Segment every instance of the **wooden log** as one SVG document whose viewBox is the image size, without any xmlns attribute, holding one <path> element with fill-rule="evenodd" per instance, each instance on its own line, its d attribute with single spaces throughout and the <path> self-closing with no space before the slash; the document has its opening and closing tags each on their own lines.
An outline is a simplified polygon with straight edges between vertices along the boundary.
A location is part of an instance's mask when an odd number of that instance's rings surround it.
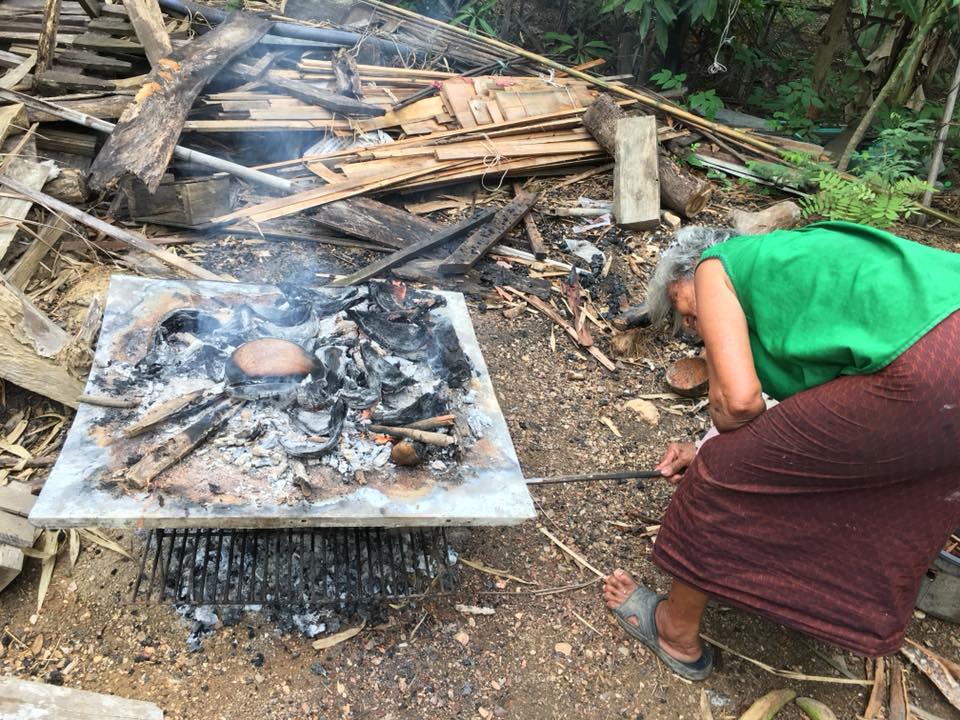
<svg viewBox="0 0 960 720">
<path fill-rule="evenodd" d="M 130 409 L 138 407 L 140 401 L 132 399 L 121 397 L 83 393 L 78 398 L 79 402 L 96 406 L 119 409 Z"/>
<path fill-rule="evenodd" d="M 271 23 L 256 16 L 236 13 L 214 30 L 174 52 L 163 61 L 163 69 L 151 74 L 117 124 L 91 168 L 91 184 L 96 190 L 112 186 L 123 176 L 132 175 L 140 179 L 152 192 L 156 190 L 171 158 L 188 111 L 204 86 L 231 58 L 252 46 L 270 28 Z"/>
<path fill-rule="evenodd" d="M 37 203 L 66 216 L 88 227 L 142 251 L 187 274 L 201 279 L 212 280 L 224 280 L 229 278 L 210 272 L 190 261 L 162 250 L 141 236 L 112 225 L 41 192 L 35 191 L 24 185 L 0 174 L 0 184 L 7 187 Z"/>
<path fill-rule="evenodd" d="M 157 0 L 124 0 L 130 21 L 137 37 L 143 47 L 149 62 L 154 70 L 160 69 L 158 63 L 160 59 L 171 54 L 173 49 Z"/>
<path fill-rule="evenodd" d="M 31 243 L 7 274 L 7 280 L 15 287 L 21 290 L 25 290 L 37 269 L 59 240 L 61 236 L 71 228 L 70 223 L 64 218 L 52 215 L 53 223 L 44 227 Z"/>
<path fill-rule="evenodd" d="M 660 204 L 676 212 L 689 219 L 700 213 L 708 204 L 713 191 L 713 186 L 693 173 L 684 169 L 666 152 L 659 150 L 657 171 L 660 185 Z M 583 114 L 583 124 L 603 148 L 616 158 L 616 123 L 627 115 L 622 108 L 608 96 L 602 95 Z"/>
<path fill-rule="evenodd" d="M 0 717 L 43 718 L 99 718 L 103 720 L 163 720 L 163 712 L 155 703 L 136 700 L 128 700 L 120 697 L 53 685 L 41 682 L 33 682 L 15 679 L 11 677 L 0 677 Z"/>
<path fill-rule="evenodd" d="M 104 97 L 58 100 L 56 107 L 69 112 L 77 112 L 96 119 L 105 120 L 119 118 L 123 112 L 130 104 L 130 96 L 118 94 L 112 94 Z M 27 119 L 31 122 L 49 123 L 60 122 L 63 118 L 39 106 L 27 107 Z"/>
<path fill-rule="evenodd" d="M 417 256 L 433 248 L 438 247 L 489 220 L 496 212 L 492 209 L 487 209 L 448 228 L 445 228 L 431 236 L 412 244 L 376 261 L 352 274 L 329 283 L 331 287 L 344 287 L 357 284 L 368 280 Z"/>
<path fill-rule="evenodd" d="M 657 166 L 658 156 L 655 118 L 649 116 L 621 118 L 617 123 L 613 200 L 613 213 L 619 226 L 633 230 L 646 230 L 658 227 L 660 219 L 660 192 Z"/>
<path fill-rule="evenodd" d="M 801 219 L 801 208 L 794 202 L 789 200 L 776 203 L 763 210 L 754 212 L 736 209 L 732 209 L 728 216 L 728 220 L 739 235 L 751 235 L 768 233 L 778 229 L 790 229 L 797 226 Z"/>
<path fill-rule="evenodd" d="M 231 398 L 221 400 L 206 411 L 185 428 L 160 444 L 152 448 L 135 464 L 124 472 L 131 486 L 140 489 L 146 489 L 152 480 L 165 470 L 185 457 L 203 442 L 209 436 L 220 429 L 245 404 Z"/>
<path fill-rule="evenodd" d="M 312 219 L 323 227 L 351 236 L 381 244 L 393 249 L 398 249 L 421 242 L 434 236 L 442 230 L 442 226 L 408 212 L 366 197 L 355 197 L 321 206 L 312 214 Z"/>
<path fill-rule="evenodd" d="M 33 458 L 28 459 L 4 457 L 0 458 L 0 468 L 6 469 L 11 468 L 34 468 L 49 467 L 55 464 L 57 458 L 46 456 L 45 457 Z"/>
<path fill-rule="evenodd" d="M 533 192 L 521 192 L 509 203 L 498 211 L 490 221 L 471 235 L 449 256 L 440 264 L 439 269 L 442 274 L 463 274 L 473 267 L 486 252 L 520 222 L 525 214 L 535 205 L 539 194 Z"/>
<path fill-rule="evenodd" d="M 61 8 L 61 0 L 44 0 L 44 21 L 38 42 L 35 74 L 40 75 L 48 69 L 52 62 L 57 41 L 57 33 Z"/>
</svg>

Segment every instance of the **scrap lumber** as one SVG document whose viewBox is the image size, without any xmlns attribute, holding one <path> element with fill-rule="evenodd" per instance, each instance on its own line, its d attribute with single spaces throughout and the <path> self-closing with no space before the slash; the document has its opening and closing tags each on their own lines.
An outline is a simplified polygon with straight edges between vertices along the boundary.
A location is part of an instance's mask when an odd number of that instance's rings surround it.
<svg viewBox="0 0 960 720">
<path fill-rule="evenodd" d="M 899 660 L 894 657 L 890 661 L 890 677 L 889 700 L 887 720 L 910 720 L 911 716 L 908 706 L 908 700 L 904 670 Z"/>
<path fill-rule="evenodd" d="M 167 400 L 160 401 L 150 406 L 141 418 L 128 426 L 123 431 L 124 438 L 132 438 L 150 430 L 175 416 L 203 395 L 204 390 L 196 390 Z"/>
<path fill-rule="evenodd" d="M 6 276 L 9 283 L 20 290 L 25 290 L 36 271 L 63 234 L 71 229 L 70 223 L 62 217 L 53 216 L 53 223 L 44 227 L 34 238 L 26 250 L 8 272 Z"/>
<path fill-rule="evenodd" d="M 527 236 L 534 256 L 537 260 L 541 260 L 545 258 L 547 254 L 547 250 L 546 245 L 537 225 L 533 211 L 527 213 L 523 216 L 523 220 Z M 522 190 L 520 184 L 515 182 L 514 185 L 514 194 L 519 194 Z"/>
<path fill-rule="evenodd" d="M 329 283 L 331 287 L 344 287 L 357 284 L 373 278 L 380 274 L 405 262 L 433 248 L 438 247 L 488 221 L 496 212 L 492 209 L 486 209 L 452 226 L 445 228 L 426 238 L 412 244 L 368 265 L 352 274 Z"/>
<path fill-rule="evenodd" d="M 21 573 L 24 557 L 22 550 L 5 544 L 0 544 L 0 592 Z M 0 700 L 0 710 L 3 710 L 3 700 Z"/>
<path fill-rule="evenodd" d="M 0 259 L 4 256 L 18 231 L 20 224 L 26 217 L 33 203 L 32 201 L 17 197 L 3 196 L 0 200 Z M 19 157 L 12 158 L 2 172 L 3 180 L 21 183 L 32 190 L 39 190 L 47 181 L 50 175 L 51 169 L 50 165 Z"/>
<path fill-rule="evenodd" d="M 658 151 L 657 165 L 661 204 L 689 219 L 700 213 L 709 202 L 713 189 L 711 184 L 683 168 L 662 149 Z M 600 96 L 586 111 L 583 116 L 583 124 L 602 147 L 612 156 L 616 157 L 616 143 L 617 121 L 628 116 L 610 96 Z"/>
<path fill-rule="evenodd" d="M 42 205 L 52 211 L 68 217 L 92 229 L 144 252 L 180 271 L 200 279 L 213 280 L 222 280 L 226 279 L 172 253 L 162 250 L 142 236 L 109 224 L 70 205 L 43 193 L 32 189 L 0 173 L 0 184 L 9 188 L 38 204 Z"/>
<path fill-rule="evenodd" d="M 100 16 L 102 11 L 102 6 L 100 0 L 76 0 L 84 10 L 92 19 Z"/>
<path fill-rule="evenodd" d="M 19 548 L 27 548 L 33 545 L 35 538 L 35 528 L 25 518 L 5 512 L 0 511 L 0 545 L 4 544 Z"/>
<path fill-rule="evenodd" d="M 441 230 L 441 226 L 405 211 L 367 197 L 356 197 L 320 206 L 312 215 L 312 219 L 323 227 L 354 237 L 384 245 L 392 249 L 399 249 L 429 239 Z"/>
<path fill-rule="evenodd" d="M 202 89 L 232 57 L 248 49 L 269 30 L 271 23 L 256 16 L 238 12 L 217 28 L 175 51 L 161 62 L 163 69 L 154 71 L 138 92 L 129 108 L 125 111 L 91 167 L 91 186 L 99 190 L 112 185 L 123 176 L 132 175 L 140 179 L 152 192 L 156 190 L 170 161 L 188 111 Z"/>
<path fill-rule="evenodd" d="M 0 98 L 21 103 L 38 116 L 34 118 L 28 111 L 28 118 L 32 122 L 42 122 L 61 119 L 105 133 L 112 133 L 117 126 L 95 116 L 96 106 L 79 105 L 85 101 L 66 101 L 61 104 L 55 104 L 28 96 L 21 93 L 0 89 Z M 173 149 L 173 155 L 179 159 L 190 162 L 215 170 L 225 172 L 245 180 L 288 192 L 292 190 L 293 185 L 290 181 L 207 154 L 176 145 Z M 124 96 L 114 96 L 122 98 L 125 105 L 130 104 Z"/>
<path fill-rule="evenodd" d="M 139 489 L 146 489 L 152 481 L 165 470 L 185 457 L 201 444 L 205 439 L 218 430 L 237 413 L 244 403 L 231 398 L 226 398 L 219 401 L 184 428 L 163 442 L 147 451 L 138 462 L 126 470 L 124 474 L 132 487 Z"/>
<path fill-rule="evenodd" d="M 212 219 L 232 209 L 237 193 L 228 176 L 221 175 L 212 177 L 175 180 L 170 175 L 162 181 L 156 192 L 151 194 L 145 186 L 135 179 L 123 184 L 123 192 L 127 198 L 130 217 L 136 221 L 183 227 L 196 227 L 205 225 Z"/>
<path fill-rule="evenodd" d="M 57 32 L 60 18 L 61 0 L 44 0 L 44 20 L 37 47 L 36 74 L 40 75 L 49 68 L 52 62 L 57 42 Z"/>
<path fill-rule="evenodd" d="M 16 67 L 11 69 L 0 78 L 0 88 L 11 89 L 23 82 L 30 72 L 35 66 L 37 59 L 37 53 L 31 52 Z"/>
<path fill-rule="evenodd" d="M 660 192 L 657 168 L 656 120 L 651 116 L 621 118 L 617 123 L 613 199 L 613 213 L 619 226 L 634 230 L 646 230 L 658 227 L 660 220 Z"/>
<path fill-rule="evenodd" d="M 538 198 L 538 192 L 521 192 L 509 203 L 498 211 L 490 221 L 472 234 L 449 256 L 439 265 L 440 273 L 447 275 L 464 273 L 474 266 L 484 254 L 522 220 L 523 216 L 534 206 Z"/>
<path fill-rule="evenodd" d="M 0 486 L 0 511 L 4 511 L 25 518 L 27 517 L 36 501 L 36 497 L 31 492 L 28 484 L 14 481 L 4 486 Z"/>
<path fill-rule="evenodd" d="M 98 718 L 113 720 L 163 720 L 163 711 L 154 703 L 136 700 L 129 700 L 116 696 L 97 693 L 38 682 L 20 680 L 9 677 L 0 677 L 0 717 L 37 718 Z"/>
<path fill-rule="evenodd" d="M 910 643 L 901 647 L 901 653 L 935 685 L 945 698 L 955 709 L 960 710 L 960 679 L 955 678 L 934 653 L 929 652 L 922 646 L 915 643 Z"/>
<path fill-rule="evenodd" d="M 160 69 L 159 60 L 171 54 L 173 48 L 165 26 L 162 14 L 156 0 L 124 0 L 124 6 L 137 37 L 143 47 L 151 66 L 155 70 Z"/>
<path fill-rule="evenodd" d="M 49 320 L 28 298 L 4 281 L 0 281 L 0 376 L 20 386 L 72 407 L 78 407 L 77 399 L 83 390 L 83 382 L 71 373 L 62 357 L 69 352 L 69 337 Z"/>
</svg>

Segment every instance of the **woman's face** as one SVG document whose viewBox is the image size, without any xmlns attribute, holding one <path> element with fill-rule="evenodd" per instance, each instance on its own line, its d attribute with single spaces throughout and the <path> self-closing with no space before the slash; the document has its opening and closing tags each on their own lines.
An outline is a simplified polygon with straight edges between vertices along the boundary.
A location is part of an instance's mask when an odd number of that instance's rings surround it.
<svg viewBox="0 0 960 720">
<path fill-rule="evenodd" d="M 697 307 L 694 280 L 690 278 L 672 283 L 667 290 L 673 307 L 682 317 L 684 328 L 690 332 L 700 336 L 697 319 Z"/>
</svg>

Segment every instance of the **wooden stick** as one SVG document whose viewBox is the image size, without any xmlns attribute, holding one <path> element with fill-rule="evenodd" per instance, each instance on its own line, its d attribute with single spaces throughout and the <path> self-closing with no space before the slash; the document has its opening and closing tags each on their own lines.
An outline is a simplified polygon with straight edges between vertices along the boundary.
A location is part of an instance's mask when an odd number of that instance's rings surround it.
<svg viewBox="0 0 960 720">
<path fill-rule="evenodd" d="M 887 716 L 887 720 L 910 720 L 910 713 L 907 707 L 908 701 L 904 671 L 900 662 L 894 656 L 891 660 L 890 692 L 889 697 L 889 712 Z"/>
<path fill-rule="evenodd" d="M 133 438 L 154 427 L 177 413 L 203 394 L 204 390 L 200 389 L 165 401 L 158 402 L 149 407 L 141 419 L 127 426 L 122 433 L 126 438 Z"/>
<path fill-rule="evenodd" d="M 10 458 L 6 457 L 0 458 L 0 468 L 6 469 L 11 468 L 36 468 L 49 467 L 55 464 L 57 458 L 48 456 L 26 459 L 18 458 Z"/>
<path fill-rule="evenodd" d="M 542 526 L 538 528 L 540 532 L 546 536 L 564 552 L 572 558 L 580 566 L 589 570 L 595 574 L 598 578 L 605 579 L 607 575 L 599 570 L 591 564 L 581 555 L 566 545 L 548 530 Z"/>
<path fill-rule="evenodd" d="M 181 271 L 201 279 L 210 280 L 227 280 L 228 278 L 206 270 L 192 262 L 160 249 L 141 236 L 114 226 L 59 200 L 39 191 L 33 191 L 28 187 L 6 176 L 0 175 L 0 185 L 6 186 L 34 202 L 83 224 L 95 230 L 144 252 Z"/>
<path fill-rule="evenodd" d="M 906 643 L 922 651 L 922 652 L 940 662 L 956 680 L 960 681 L 960 664 L 943 656 L 935 653 L 931 650 L 920 645 L 907 637 Z M 951 536 L 953 539 L 955 536 Z"/>
<path fill-rule="evenodd" d="M 371 424 L 366 428 L 371 432 L 378 433 L 407 438 L 424 443 L 443 447 L 447 447 L 455 444 L 457 439 L 452 436 L 423 430 L 414 429 L 407 427 L 395 427 Z"/>
<path fill-rule="evenodd" d="M 409 429 L 422 430 L 431 430 L 440 427 L 448 427 L 455 424 L 455 415 L 449 414 L 424 419 L 411 423 L 405 427 Z"/>
<path fill-rule="evenodd" d="M 901 647 L 901 652 L 914 665 L 923 672 L 940 691 L 948 702 L 956 709 L 960 711 L 960 682 L 953 678 L 948 670 L 935 654 L 915 643 Z"/>
<path fill-rule="evenodd" d="M 885 661 L 883 657 L 879 657 L 876 661 L 873 680 L 873 687 L 865 710 L 863 716 L 863 720 L 877 720 L 878 714 L 884 706 L 886 694 L 886 682 Z"/>
<path fill-rule="evenodd" d="M 39 37 L 35 67 L 35 74 L 40 75 L 49 68 L 53 60 L 56 44 L 56 40 L 61 8 L 61 0 L 45 0 L 44 7 L 44 24 Z"/>
<path fill-rule="evenodd" d="M 127 409 L 138 407 L 140 403 L 138 400 L 127 398 L 88 394 L 84 393 L 77 398 L 79 402 L 93 405 L 101 407 Z"/>
</svg>

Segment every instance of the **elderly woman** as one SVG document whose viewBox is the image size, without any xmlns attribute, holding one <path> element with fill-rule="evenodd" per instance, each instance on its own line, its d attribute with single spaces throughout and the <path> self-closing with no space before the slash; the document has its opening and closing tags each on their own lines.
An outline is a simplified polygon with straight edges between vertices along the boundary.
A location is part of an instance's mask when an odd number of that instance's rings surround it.
<svg viewBox="0 0 960 720">
<path fill-rule="evenodd" d="M 674 579 L 668 595 L 659 596 L 618 569 L 604 584 L 604 599 L 626 631 L 649 646 L 673 671 L 688 679 L 701 680 L 711 672 L 712 653 L 699 639 L 701 619 L 709 597 L 756 613 L 858 653 L 874 656 L 895 652 L 901 645 L 924 572 L 950 533 L 960 524 L 960 312 L 960 255 L 916 244 L 876 229 L 835 221 L 756 236 L 731 237 L 729 230 L 686 228 L 663 254 L 649 285 L 647 305 L 655 322 L 672 314 L 676 325 L 697 333 L 704 342 L 710 380 L 710 413 L 718 434 L 701 445 L 671 444 L 658 468 L 678 486 L 664 518 L 652 560 Z M 762 392 L 781 402 L 767 410 Z"/>
</svg>

